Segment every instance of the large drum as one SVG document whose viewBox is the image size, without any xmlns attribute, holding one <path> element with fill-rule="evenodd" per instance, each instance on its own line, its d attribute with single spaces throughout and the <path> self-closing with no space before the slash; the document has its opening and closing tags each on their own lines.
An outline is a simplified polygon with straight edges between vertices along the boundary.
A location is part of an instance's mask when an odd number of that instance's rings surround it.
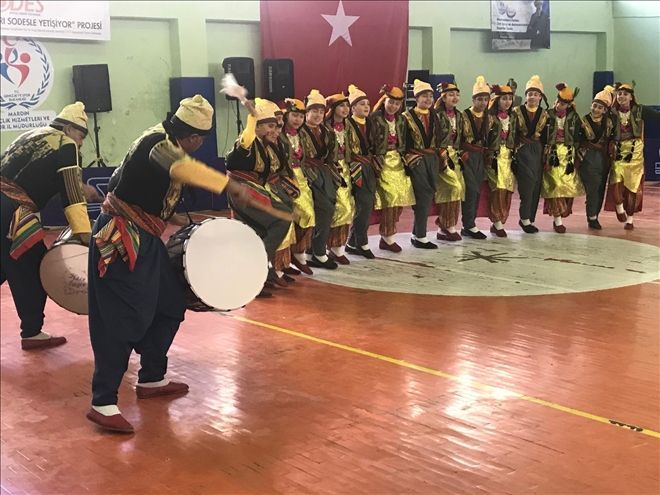
<svg viewBox="0 0 660 495">
<path fill-rule="evenodd" d="M 214 218 L 195 223 L 183 228 L 172 235 L 167 243 L 167 247 L 171 262 L 179 274 L 186 288 L 186 300 L 187 308 L 194 311 L 228 311 L 242 307 L 254 299 L 262 289 L 268 275 L 268 261 L 263 241 L 251 228 L 239 221 L 223 218 Z"/>
<path fill-rule="evenodd" d="M 45 255 L 40 266 L 40 276 L 43 287 L 50 298 L 61 307 L 75 313 L 82 315 L 88 314 L 88 258 L 89 248 L 72 235 L 71 229 L 67 228 L 59 236 Z"/>
</svg>

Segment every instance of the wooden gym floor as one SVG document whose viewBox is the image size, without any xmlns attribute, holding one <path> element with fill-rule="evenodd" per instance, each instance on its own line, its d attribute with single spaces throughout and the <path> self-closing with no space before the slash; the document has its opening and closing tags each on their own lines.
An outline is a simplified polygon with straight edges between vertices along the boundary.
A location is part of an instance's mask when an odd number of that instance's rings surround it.
<svg viewBox="0 0 660 495">
<path fill-rule="evenodd" d="M 89 406 L 92 357 L 85 318 L 68 313 L 48 301 L 46 331 L 69 338 L 66 346 L 42 352 L 21 352 L 17 319 L 6 283 L 1 290 L 1 494 L 9 494 L 396 494 L 656 494 L 660 492 L 660 390 L 659 325 L 660 280 L 611 289 L 527 296 L 451 296 L 396 293 L 397 270 L 392 269 L 389 292 L 331 285 L 309 276 L 278 292 L 271 300 L 256 300 L 244 309 L 227 314 L 188 313 L 170 353 L 170 378 L 188 382 L 190 394 L 174 400 L 155 399 L 137 402 L 133 388 L 137 371 L 135 355 L 120 392 L 120 408 L 137 429 L 133 436 L 102 434 L 83 417 Z M 636 230 L 625 232 L 612 213 L 602 213 L 603 231 L 594 235 L 660 246 L 660 187 L 646 184 L 643 214 L 636 217 Z M 570 234 L 588 234 L 581 200 L 566 223 Z M 629 271 L 658 273 L 658 257 L 649 266 Z M 507 228 L 517 231 L 517 202 Z M 404 214 L 400 230 L 410 231 L 411 213 Z M 614 247 L 604 255 L 613 260 L 626 253 Z M 537 222 L 546 233 L 551 227 L 548 216 Z M 461 273 L 454 273 L 446 283 L 460 283 Z M 464 241 L 466 251 L 478 241 Z"/>
</svg>

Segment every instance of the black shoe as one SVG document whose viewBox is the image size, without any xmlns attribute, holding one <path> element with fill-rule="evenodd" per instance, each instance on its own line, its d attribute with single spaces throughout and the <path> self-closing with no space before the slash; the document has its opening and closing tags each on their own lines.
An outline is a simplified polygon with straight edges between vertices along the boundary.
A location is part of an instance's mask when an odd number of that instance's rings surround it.
<svg viewBox="0 0 660 495">
<path fill-rule="evenodd" d="M 525 233 L 532 234 L 537 233 L 539 232 L 538 228 L 531 224 L 527 225 L 524 225 L 520 219 L 519 221 L 519 225 L 523 230 Z"/>
<path fill-rule="evenodd" d="M 464 228 L 462 228 L 461 232 L 462 236 L 466 236 L 474 239 L 481 240 L 485 239 L 488 237 L 480 231 L 474 232 Z"/>
<path fill-rule="evenodd" d="M 588 227 L 591 229 L 598 230 L 602 230 L 602 227 L 598 220 L 599 219 L 596 219 L 592 220 L 588 219 Z"/>
<path fill-rule="evenodd" d="M 349 245 L 346 245 L 346 253 L 362 256 L 368 259 L 375 259 L 375 255 L 373 253 L 370 249 L 364 249 L 360 247 L 353 247 Z"/>
<path fill-rule="evenodd" d="M 434 243 L 429 241 L 425 242 L 422 242 L 416 239 L 412 238 L 411 239 L 411 243 L 415 248 L 426 249 L 436 249 L 439 247 Z"/>
<path fill-rule="evenodd" d="M 329 258 L 324 262 L 321 261 L 313 255 L 307 262 L 307 265 L 317 268 L 323 268 L 333 270 L 338 268 L 338 264 L 333 260 Z"/>
<path fill-rule="evenodd" d="M 294 283 L 296 280 L 292 277 L 284 273 L 282 277 L 287 283 Z"/>
</svg>

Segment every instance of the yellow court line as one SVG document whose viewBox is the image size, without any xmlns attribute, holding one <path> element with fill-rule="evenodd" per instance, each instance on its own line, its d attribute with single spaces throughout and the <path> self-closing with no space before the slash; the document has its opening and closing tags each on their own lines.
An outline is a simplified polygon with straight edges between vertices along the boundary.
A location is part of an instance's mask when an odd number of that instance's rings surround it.
<svg viewBox="0 0 660 495">
<path fill-rule="evenodd" d="M 384 355 L 379 354 L 306 334 L 274 325 L 253 320 L 236 315 L 224 315 L 239 321 L 324 345 L 393 364 L 399 366 L 461 383 L 474 388 L 491 392 L 497 392 L 500 396 L 517 398 L 529 402 L 549 408 L 602 423 L 621 427 L 656 438 L 660 438 L 660 432 L 610 419 L 532 396 L 527 395 L 499 387 L 497 387 L 471 380 L 466 380 L 458 376 Z"/>
</svg>

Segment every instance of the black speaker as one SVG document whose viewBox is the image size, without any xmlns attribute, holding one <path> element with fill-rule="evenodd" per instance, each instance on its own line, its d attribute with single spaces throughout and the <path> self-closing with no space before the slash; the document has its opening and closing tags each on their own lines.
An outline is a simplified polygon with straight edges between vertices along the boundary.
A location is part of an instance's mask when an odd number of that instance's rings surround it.
<svg viewBox="0 0 660 495">
<path fill-rule="evenodd" d="M 225 73 L 232 73 L 237 80 L 238 84 L 246 88 L 248 92 L 247 99 L 255 99 L 255 80 L 254 61 L 252 58 L 242 57 L 231 57 L 223 59 L 222 66 Z M 227 96 L 225 97 L 229 100 L 236 100 L 234 98 Z"/>
<path fill-rule="evenodd" d="M 593 75 L 593 92 L 592 99 L 599 92 L 603 90 L 606 85 L 614 85 L 614 75 L 613 71 L 595 71 Z"/>
<path fill-rule="evenodd" d="M 108 68 L 108 64 L 96 64 L 92 65 L 81 65 L 73 66 L 73 81 L 76 100 L 84 103 L 86 111 L 90 113 L 112 111 L 112 106 Z"/>
<path fill-rule="evenodd" d="M 286 98 L 293 98 L 295 94 L 294 85 L 294 72 L 293 60 L 289 59 L 265 59 L 263 65 L 263 69 L 266 98 L 272 101 L 280 101 Z"/>
</svg>

